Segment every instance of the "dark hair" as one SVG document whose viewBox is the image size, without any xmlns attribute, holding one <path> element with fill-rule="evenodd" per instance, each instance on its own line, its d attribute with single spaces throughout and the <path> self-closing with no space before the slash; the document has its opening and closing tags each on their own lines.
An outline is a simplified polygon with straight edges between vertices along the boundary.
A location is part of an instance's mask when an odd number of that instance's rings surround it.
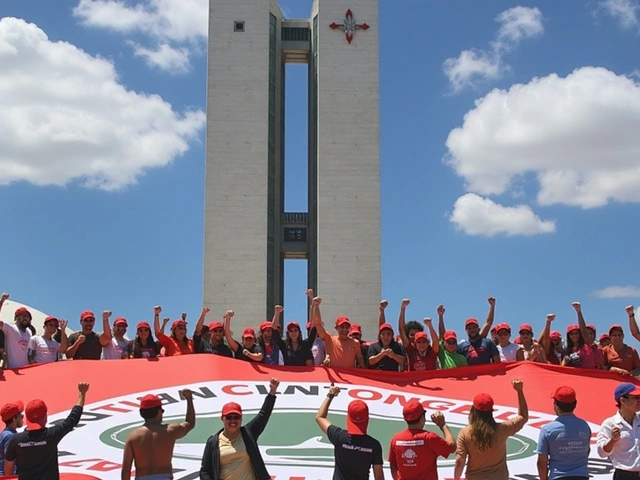
<svg viewBox="0 0 640 480">
<path fill-rule="evenodd" d="M 571 413 L 575 410 L 577 403 L 577 401 L 570 403 L 561 402 L 557 400 L 554 400 L 555 405 L 559 408 L 557 409 L 562 413 Z"/>
<path fill-rule="evenodd" d="M 265 344 L 263 336 L 263 331 L 260 331 L 260 332 L 255 340 L 255 342 L 261 346 L 264 349 Z M 272 327 L 268 327 L 272 329 L 272 343 L 275 343 L 275 341 L 280 335 L 280 330 Z"/>
<path fill-rule="evenodd" d="M 133 342 L 133 346 L 132 353 L 134 358 L 142 358 L 142 351 L 143 347 L 142 340 L 136 332 L 136 336 Z M 157 357 L 159 351 L 158 344 L 156 343 L 150 330 L 146 345 L 150 348 L 154 348 Z"/>
<path fill-rule="evenodd" d="M 289 334 L 289 332 L 287 329 L 285 343 L 287 349 L 291 349 L 291 351 L 298 351 L 293 349 L 293 343 Z M 298 349 L 302 348 L 303 345 L 302 340 L 302 333 L 300 330 L 300 335 L 297 341 L 297 343 Z"/>
<path fill-rule="evenodd" d="M 422 332 L 424 331 L 424 326 L 420 323 L 417 321 L 413 320 L 408 322 L 405 325 L 405 333 L 408 337 L 410 331 L 412 330 L 416 330 Z"/>
<path fill-rule="evenodd" d="M 187 335 L 186 334 L 186 324 L 185 327 L 185 335 L 182 341 L 183 341 L 184 344 L 188 346 L 189 344 L 189 339 Z M 177 330 L 175 328 L 171 330 L 171 335 L 169 336 L 177 342 L 178 340 L 175 334 L 175 330 Z"/>
<path fill-rule="evenodd" d="M 418 418 L 412 421 L 406 421 L 408 427 L 410 428 L 413 426 L 418 426 L 421 421 L 424 417 L 426 413 L 427 412 L 423 412 Z"/>
<path fill-rule="evenodd" d="M 151 419 L 156 417 L 162 408 L 161 406 L 156 406 L 158 407 L 155 407 L 144 409 L 141 408 L 139 411 L 142 418 L 146 420 Z"/>
<path fill-rule="evenodd" d="M 33 325 L 29 324 L 27 327 L 33 336 L 35 336 L 37 332 L 36 331 L 35 327 Z"/>
<path fill-rule="evenodd" d="M 563 353 L 564 357 L 574 353 L 574 349 L 579 349 L 585 345 L 585 341 L 580 330 L 578 330 L 579 334 L 579 338 L 578 342 L 574 346 L 574 344 L 570 337 L 570 332 L 567 333 L 566 340 L 566 347 Z"/>
</svg>

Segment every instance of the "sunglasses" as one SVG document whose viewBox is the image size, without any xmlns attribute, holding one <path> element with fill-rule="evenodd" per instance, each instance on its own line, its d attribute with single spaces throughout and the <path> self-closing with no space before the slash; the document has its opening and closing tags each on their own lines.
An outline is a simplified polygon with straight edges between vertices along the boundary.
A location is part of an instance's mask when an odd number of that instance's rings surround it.
<svg viewBox="0 0 640 480">
<path fill-rule="evenodd" d="M 225 418 L 226 420 L 231 421 L 237 421 L 241 419 L 242 417 L 239 415 L 231 414 L 233 415 L 226 415 Z"/>
</svg>

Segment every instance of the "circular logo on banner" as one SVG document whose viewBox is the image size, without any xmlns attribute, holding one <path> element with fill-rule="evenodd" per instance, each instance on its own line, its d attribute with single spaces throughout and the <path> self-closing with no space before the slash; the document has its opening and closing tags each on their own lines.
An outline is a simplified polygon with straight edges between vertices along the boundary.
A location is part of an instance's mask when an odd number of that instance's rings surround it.
<svg viewBox="0 0 640 480">
<path fill-rule="evenodd" d="M 243 409 L 243 424 L 258 414 L 269 388 L 267 382 L 221 381 L 181 386 L 148 392 L 139 392 L 86 406 L 79 427 L 62 441 L 59 448 L 62 453 L 59 459 L 61 471 L 98 475 L 102 480 L 119 479 L 123 448 L 128 434 L 143 423 L 139 413 L 139 398 L 148 393 L 157 394 L 163 401 L 164 423 L 184 422 L 187 403 L 179 395 L 181 388 L 190 388 L 193 392 L 197 420 L 194 430 L 176 442 L 173 460 L 175 480 L 190 479 L 198 472 L 207 439 L 221 429 L 220 411 L 225 403 L 232 401 L 239 403 Z M 326 397 L 327 385 L 312 383 L 281 383 L 274 410 L 264 431 L 258 441 L 261 452 L 269 473 L 278 480 L 291 478 L 314 480 L 331 478 L 334 465 L 333 446 L 316 424 L 315 417 L 318 408 Z M 406 428 L 406 424 L 402 418 L 402 406 L 412 398 L 419 399 L 425 406 L 428 416 L 437 411 L 443 413 L 454 436 L 466 425 L 471 402 L 361 385 L 345 385 L 339 396 L 331 402 L 328 419 L 337 426 L 346 429 L 346 413 L 349 402 L 354 399 L 364 400 L 369 407 L 370 415 L 368 433 L 381 442 L 386 467 L 390 440 L 394 434 Z M 534 454 L 540 427 L 556 417 L 530 411 L 530 422 L 516 435 L 507 441 L 507 455 L 511 474 L 535 472 L 537 456 Z M 453 478 L 454 453 L 448 459 L 438 459 L 440 478 Z M 516 414 L 517 408 L 510 406 L 496 406 L 495 418 L 503 421 Z M 417 452 L 406 450 L 405 455 L 408 460 L 416 461 Z M 436 426 L 428 422 L 424 428 L 442 435 Z M 51 417 L 51 421 L 60 421 L 66 417 L 66 412 Z"/>
</svg>

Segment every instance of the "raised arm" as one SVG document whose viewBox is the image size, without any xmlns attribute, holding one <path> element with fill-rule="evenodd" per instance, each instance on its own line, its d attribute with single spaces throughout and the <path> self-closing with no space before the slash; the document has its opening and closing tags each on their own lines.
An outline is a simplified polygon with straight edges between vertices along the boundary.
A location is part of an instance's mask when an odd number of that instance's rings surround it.
<svg viewBox="0 0 640 480">
<path fill-rule="evenodd" d="M 577 314 L 579 328 L 582 336 L 585 340 L 589 337 L 586 325 L 581 308 L 580 302 L 573 302 L 572 305 L 575 310 Z"/>
<path fill-rule="evenodd" d="M 67 321 L 63 319 L 59 319 L 59 326 L 60 330 L 61 338 L 60 346 L 58 351 L 59 355 L 63 354 L 67 351 L 68 345 L 68 337 L 66 329 L 68 325 Z"/>
<path fill-rule="evenodd" d="M 278 305 L 277 304 L 274 308 L 274 313 L 272 319 L 272 328 L 274 332 L 275 333 L 278 329 L 280 321 L 280 316 L 284 309 L 282 306 Z"/>
<path fill-rule="evenodd" d="M 629 328 L 632 335 L 636 340 L 640 341 L 640 330 L 638 326 L 635 317 L 633 304 L 626 307 L 626 312 L 628 316 L 629 320 Z"/>
<path fill-rule="evenodd" d="M 102 347 L 107 346 L 111 342 L 112 338 L 112 332 L 109 320 L 112 314 L 111 310 L 105 310 L 102 314 L 102 332 L 99 337 L 99 342 Z"/>
<path fill-rule="evenodd" d="M 551 343 L 549 340 L 549 336 L 550 332 L 551 324 L 555 318 L 555 314 L 547 314 L 545 326 L 538 339 L 538 343 L 542 345 L 543 349 L 547 350 L 550 347 Z"/>
<path fill-rule="evenodd" d="M 203 327 L 206 316 L 210 311 L 210 307 L 203 307 L 200 315 L 197 321 L 194 332 L 194 336 L 196 335 L 200 335 Z"/>
<path fill-rule="evenodd" d="M 0 312 L 6 300 L 8 300 L 10 296 L 9 294 L 5 292 L 0 296 Z M 2 329 L 3 323 L 4 322 L 0 321 L 0 330 Z"/>
<path fill-rule="evenodd" d="M 489 335 L 492 325 L 494 321 L 495 311 L 495 306 L 496 300 L 493 296 L 488 296 L 489 309 L 485 323 L 480 331 L 480 336 L 484 338 Z"/>
<path fill-rule="evenodd" d="M 431 318 L 425 318 L 424 323 L 429 331 L 429 332 L 431 339 L 432 344 L 432 348 L 435 354 L 439 354 L 439 347 L 440 349 L 439 343 L 435 329 L 433 326 L 433 323 Z"/>
<path fill-rule="evenodd" d="M 313 308 L 313 319 L 317 332 L 319 338 L 324 341 L 327 335 L 327 333 L 323 325 L 322 320 L 320 309 L 320 305 L 322 301 L 322 297 L 314 297 L 312 302 Z"/>
<path fill-rule="evenodd" d="M 329 407 L 334 397 L 340 393 L 340 388 L 334 385 L 330 385 L 329 392 L 317 412 L 316 417 L 316 421 L 321 430 L 326 434 L 329 427 L 333 424 L 327 419 Z"/>
<path fill-rule="evenodd" d="M 516 390 L 518 398 L 518 416 L 522 417 L 523 421 L 523 426 L 527 422 L 529 418 L 528 407 L 526 399 L 523 390 L 523 383 L 518 379 L 514 379 L 512 382 L 513 389 Z"/>
<path fill-rule="evenodd" d="M 405 329 L 406 323 L 405 313 L 406 309 L 410 304 L 410 299 L 404 298 L 401 304 L 398 322 L 398 327 L 399 333 L 401 337 L 402 343 L 406 350 L 410 344 L 410 340 L 406 333 Z"/>
<path fill-rule="evenodd" d="M 443 340 L 444 339 L 444 335 L 446 331 L 444 320 L 445 308 L 442 304 L 439 304 L 437 308 L 438 318 L 438 336 L 439 340 Z"/>
<path fill-rule="evenodd" d="M 388 301 L 385 300 L 381 300 L 379 304 L 379 327 L 385 323 L 386 323 L 386 319 L 385 310 L 388 305 Z"/>
<path fill-rule="evenodd" d="M 195 427 L 196 421 L 196 417 L 192 394 L 191 390 L 185 389 L 179 392 L 186 401 L 187 405 L 185 420 L 180 423 L 170 424 L 167 429 L 174 439 L 179 439 L 185 436 Z"/>
<path fill-rule="evenodd" d="M 271 377 L 269 385 L 269 393 L 265 398 L 262 406 L 257 415 L 246 424 L 247 430 L 252 434 L 253 438 L 257 440 L 266 427 L 274 407 L 276 399 L 277 389 L 280 383 L 278 379 Z"/>
<path fill-rule="evenodd" d="M 164 333 L 161 329 L 160 324 L 160 320 L 159 316 L 162 310 L 162 306 L 155 306 L 154 309 L 154 332 L 157 338 L 163 335 L 164 335 Z"/>
<path fill-rule="evenodd" d="M 234 353 L 239 349 L 239 344 L 233 338 L 231 332 L 231 319 L 234 315 L 234 310 L 228 310 L 224 316 L 224 330 L 225 338 L 229 346 Z"/>
</svg>

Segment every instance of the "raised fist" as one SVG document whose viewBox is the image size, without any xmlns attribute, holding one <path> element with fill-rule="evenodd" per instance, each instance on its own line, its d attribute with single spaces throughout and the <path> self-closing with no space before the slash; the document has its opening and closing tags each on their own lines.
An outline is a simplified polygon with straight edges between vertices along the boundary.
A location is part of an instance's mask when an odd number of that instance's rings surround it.
<svg viewBox="0 0 640 480">
<path fill-rule="evenodd" d="M 556 315 L 554 314 L 547 314 L 546 318 L 548 322 L 552 322 L 555 319 Z"/>
<path fill-rule="evenodd" d="M 164 317 L 163 320 L 163 327 L 167 325 L 169 323 L 170 319 L 169 317 Z"/>
<path fill-rule="evenodd" d="M 424 321 L 424 324 L 428 326 L 431 325 L 432 325 L 432 319 L 430 318 L 424 318 L 423 323 Z"/>
<path fill-rule="evenodd" d="M 111 317 L 112 313 L 113 312 L 109 310 L 105 310 L 104 312 L 103 310 L 102 316 L 103 320 L 107 320 Z"/>
<path fill-rule="evenodd" d="M 315 306 L 319 306 L 322 302 L 322 298 L 320 297 L 314 297 L 313 299 L 313 303 Z"/>
<path fill-rule="evenodd" d="M 162 309 L 162 307 L 160 306 L 155 306 L 154 309 L 154 313 L 155 315 L 159 315 L 161 313 Z"/>
<path fill-rule="evenodd" d="M 384 300 L 381 300 L 379 304 L 379 309 L 380 311 L 384 311 L 387 307 L 388 305 L 388 301 Z"/>
<path fill-rule="evenodd" d="M 307 289 L 305 292 L 305 293 L 310 300 L 313 300 L 314 296 L 314 292 L 313 289 Z"/>
<path fill-rule="evenodd" d="M 65 331 L 67 327 L 68 323 L 69 322 L 63 319 L 59 319 L 59 327 L 61 331 Z"/>
<path fill-rule="evenodd" d="M 580 302 L 573 302 L 572 305 L 576 312 L 579 313 L 581 312 L 581 306 Z"/>
<path fill-rule="evenodd" d="M 515 379 L 513 380 L 512 381 L 512 385 L 515 391 L 520 392 L 523 390 L 523 384 L 521 380 L 519 379 Z"/>
<path fill-rule="evenodd" d="M 401 308 L 405 308 L 410 305 L 410 299 L 406 298 L 404 299 L 403 299 L 401 304 Z"/>
<path fill-rule="evenodd" d="M 186 312 L 182 312 L 181 316 L 182 320 L 186 321 L 187 317 L 187 313 Z"/>
<path fill-rule="evenodd" d="M 227 318 L 231 319 L 234 315 L 236 313 L 232 310 L 228 310 L 224 315 L 225 319 Z"/>
<path fill-rule="evenodd" d="M 626 312 L 629 316 L 634 315 L 634 306 L 632 305 L 630 305 L 625 308 Z M 4 295 L 2 296 L 7 295 L 8 297 L 8 294 L 2 294 Z"/>
<path fill-rule="evenodd" d="M 341 391 L 340 387 L 336 386 L 332 384 L 329 389 L 329 394 L 337 396 L 340 392 Z"/>
<path fill-rule="evenodd" d="M 284 308 L 284 307 L 280 305 L 276 305 L 274 308 L 274 313 L 277 314 L 281 314 L 283 312 Z"/>
<path fill-rule="evenodd" d="M 81 394 L 86 394 L 89 388 L 89 383 L 83 382 L 79 382 L 78 385 L 78 389 Z"/>
<path fill-rule="evenodd" d="M 279 380 L 275 378 L 271 378 L 269 385 L 270 385 L 270 394 L 275 395 L 275 394 L 280 383 L 280 381 Z"/>
<path fill-rule="evenodd" d="M 491 306 L 495 306 L 496 301 L 495 297 L 489 296 L 488 298 L 488 302 L 490 305 Z"/>
<path fill-rule="evenodd" d="M 445 423 L 445 419 L 444 415 L 440 412 L 437 412 L 433 414 L 432 413 L 431 418 L 432 422 L 437 426 L 442 429 L 444 427 Z"/>
<path fill-rule="evenodd" d="M 3 293 L 2 294 L 0 297 L 0 303 L 2 303 L 9 299 L 10 296 L 9 293 L 5 293 L 7 292 Z"/>
<path fill-rule="evenodd" d="M 184 389 L 179 392 L 185 400 L 192 400 L 193 398 L 192 391 L 189 389 Z"/>
<path fill-rule="evenodd" d="M 437 308 L 437 312 L 439 316 L 443 316 L 445 313 L 445 307 L 441 304 L 439 304 Z"/>
<path fill-rule="evenodd" d="M 203 307 L 202 310 L 202 314 L 205 315 L 206 315 L 212 310 L 208 307 Z"/>
</svg>

